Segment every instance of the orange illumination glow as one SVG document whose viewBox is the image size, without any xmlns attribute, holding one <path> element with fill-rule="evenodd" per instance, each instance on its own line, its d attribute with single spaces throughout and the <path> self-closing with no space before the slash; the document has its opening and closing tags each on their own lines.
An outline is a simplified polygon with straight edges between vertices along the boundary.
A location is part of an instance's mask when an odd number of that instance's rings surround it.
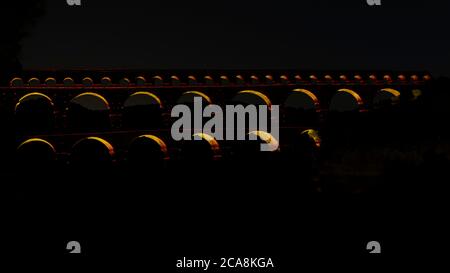
<svg viewBox="0 0 450 273">
<path fill-rule="evenodd" d="M 37 138 L 33 138 L 28 140 L 27 140 L 20 144 L 17 149 L 18 150 L 22 148 L 24 146 L 31 143 L 43 143 L 48 146 L 52 149 L 52 151 L 56 153 L 56 150 L 52 144 L 47 141 L 46 141 L 42 139 Z"/>
<path fill-rule="evenodd" d="M 161 149 L 161 150 L 165 155 L 166 156 L 165 159 L 168 159 L 168 150 L 167 146 L 163 140 L 153 135 L 144 135 L 139 137 L 138 138 L 138 139 L 142 139 L 143 138 L 151 140 L 157 143 Z"/>
<path fill-rule="evenodd" d="M 23 79 L 21 78 L 15 77 L 17 78 L 13 78 L 10 82 L 11 87 L 12 86 L 23 85 Z"/>
<path fill-rule="evenodd" d="M 431 80 L 431 76 L 430 75 L 426 75 L 422 78 L 426 81 L 427 81 Z"/>
<path fill-rule="evenodd" d="M 345 92 L 349 94 L 354 97 L 357 102 L 359 106 L 363 105 L 363 101 L 361 97 L 360 98 L 359 94 L 352 90 L 348 89 L 341 89 L 337 91 L 340 92 Z"/>
<path fill-rule="evenodd" d="M 54 105 L 52 99 L 48 96 L 44 94 L 36 92 L 25 95 L 25 96 L 22 97 L 16 105 L 15 107 L 15 111 L 17 111 L 17 110 L 21 103 L 22 103 L 29 98 L 34 96 L 42 98 L 48 101 L 52 107 Z"/>
<path fill-rule="evenodd" d="M 96 93 L 89 92 L 85 92 L 73 98 L 72 101 L 74 101 L 80 98 L 88 96 L 92 96 L 97 98 L 101 100 L 106 106 L 109 110 L 109 104 L 107 100 L 102 96 Z"/>
<path fill-rule="evenodd" d="M 250 132 L 249 135 L 255 135 L 272 147 L 271 151 L 275 151 L 279 150 L 279 144 L 278 140 L 269 133 L 262 131 L 252 131 L 254 132 Z"/>
<path fill-rule="evenodd" d="M 84 139 L 83 139 L 77 142 L 73 147 L 75 147 L 80 143 L 86 140 L 92 140 L 101 143 L 108 151 L 110 155 L 110 156 L 114 156 L 115 153 L 114 150 L 113 146 L 107 141 L 101 138 L 97 137 L 89 137 Z"/>
<path fill-rule="evenodd" d="M 126 85 L 130 84 L 130 80 L 127 78 L 123 78 L 120 80 L 120 84 L 122 85 Z"/>
<path fill-rule="evenodd" d="M 56 79 L 52 77 L 47 78 L 45 81 L 47 84 L 52 84 L 56 83 Z"/>
<path fill-rule="evenodd" d="M 290 81 L 289 80 L 288 76 L 284 75 L 283 74 L 280 78 L 282 81 L 286 82 Z"/>
<path fill-rule="evenodd" d="M 411 78 L 413 81 L 418 81 L 419 79 L 420 78 L 416 75 L 412 75 Z"/>
<path fill-rule="evenodd" d="M 219 77 L 221 78 L 220 79 L 222 83 L 223 84 L 228 84 L 229 82 L 229 78 L 227 76 L 223 75 Z"/>
<path fill-rule="evenodd" d="M 215 138 L 207 134 L 203 133 L 196 133 L 198 134 L 194 134 L 193 137 L 199 137 L 203 140 L 207 141 L 210 145 L 211 149 L 215 152 L 219 152 L 220 151 L 220 147 L 219 144 Z"/>
<path fill-rule="evenodd" d="M 70 84 L 74 82 L 75 81 L 71 78 L 69 77 L 65 77 L 67 78 L 64 78 L 63 82 L 67 84 L 67 83 L 71 83 Z"/>
<path fill-rule="evenodd" d="M 85 84 L 92 84 L 93 83 L 93 79 L 89 77 L 84 77 L 86 78 L 83 78 L 82 82 Z"/>
<path fill-rule="evenodd" d="M 245 91 L 241 91 L 237 94 L 251 94 L 255 95 L 264 101 L 264 102 L 269 108 L 270 109 L 272 105 L 271 101 L 270 100 L 267 96 L 262 93 L 258 91 L 250 90 L 243 90 Z"/>
<path fill-rule="evenodd" d="M 102 83 L 111 83 L 112 82 L 111 78 L 107 77 L 104 77 L 101 79 Z"/>
<path fill-rule="evenodd" d="M 391 94 L 396 97 L 399 97 L 400 96 L 400 92 L 394 89 L 390 88 L 384 88 L 386 89 L 381 89 L 381 91 L 387 92 Z"/>
<path fill-rule="evenodd" d="M 143 91 L 140 91 L 135 93 L 131 95 L 130 94 L 130 98 L 136 96 L 142 95 L 150 97 L 156 101 L 160 106 L 160 108 L 164 108 L 163 107 L 162 103 L 159 97 L 152 93 Z"/>
<path fill-rule="evenodd" d="M 30 85 L 37 84 L 41 83 L 39 82 L 41 81 L 37 78 L 33 77 L 34 78 L 30 78 L 28 82 Z"/>
<path fill-rule="evenodd" d="M 307 134 L 315 143 L 316 147 L 320 148 L 321 144 L 321 139 L 318 132 L 317 131 L 312 129 L 309 129 L 304 131 L 300 134 Z"/>
<path fill-rule="evenodd" d="M 160 76 L 154 76 L 153 79 L 154 81 L 158 81 L 162 82 L 163 80 L 164 79 Z"/>
<path fill-rule="evenodd" d="M 308 90 L 304 89 L 294 89 L 293 92 L 298 92 L 303 93 L 309 97 L 313 100 L 316 108 L 317 108 L 321 105 L 320 104 L 319 100 L 315 94 Z"/>
<path fill-rule="evenodd" d="M 212 101 L 209 96 L 208 97 L 205 93 L 198 91 L 189 91 L 184 93 L 185 94 L 191 94 L 202 97 L 202 98 L 210 104 L 212 104 Z"/>
</svg>

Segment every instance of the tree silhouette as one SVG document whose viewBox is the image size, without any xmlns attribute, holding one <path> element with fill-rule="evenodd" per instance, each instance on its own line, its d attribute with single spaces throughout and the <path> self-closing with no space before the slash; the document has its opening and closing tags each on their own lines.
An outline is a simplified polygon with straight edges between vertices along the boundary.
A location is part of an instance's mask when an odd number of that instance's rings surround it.
<svg viewBox="0 0 450 273">
<path fill-rule="evenodd" d="M 22 67 L 18 58 L 21 50 L 21 41 L 29 32 L 31 28 L 36 22 L 36 21 L 44 12 L 45 4 L 45 0 L 32 0 L 28 1 L 9 1 L 3 4 L 0 14 L 0 81 L 2 82 L 8 78 L 14 73 L 20 71 Z"/>
</svg>

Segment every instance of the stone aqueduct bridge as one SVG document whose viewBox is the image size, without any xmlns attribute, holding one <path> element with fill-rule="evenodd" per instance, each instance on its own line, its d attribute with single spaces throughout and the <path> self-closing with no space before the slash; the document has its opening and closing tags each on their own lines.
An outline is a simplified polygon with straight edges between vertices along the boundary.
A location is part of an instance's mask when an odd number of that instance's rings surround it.
<svg viewBox="0 0 450 273">
<path fill-rule="evenodd" d="M 281 135 L 291 135 L 293 131 L 299 131 L 313 141 L 314 145 L 320 146 L 319 131 L 333 115 L 341 115 L 354 122 L 353 116 L 359 116 L 413 102 L 422 96 L 433 78 L 426 72 L 352 71 L 340 72 L 290 71 L 116 71 L 28 71 L 12 79 L 7 86 L 0 87 L 1 103 L 1 115 L 12 137 L 4 136 L 6 142 L 4 150 L 18 154 L 40 153 L 50 158 L 64 158 L 77 153 L 77 149 L 102 149 L 104 157 L 126 158 L 129 151 L 142 151 L 146 149 L 160 159 L 175 158 L 180 145 L 172 142 L 170 135 L 171 118 L 170 111 L 175 104 L 190 104 L 194 97 L 201 97 L 204 102 L 221 105 L 233 104 L 280 105 L 281 113 L 280 121 Z M 227 143 L 220 143 L 204 135 L 205 148 L 211 151 L 208 156 L 215 158 L 217 154 L 231 149 Z M 291 145 L 292 137 L 285 137 L 281 147 Z"/>
</svg>

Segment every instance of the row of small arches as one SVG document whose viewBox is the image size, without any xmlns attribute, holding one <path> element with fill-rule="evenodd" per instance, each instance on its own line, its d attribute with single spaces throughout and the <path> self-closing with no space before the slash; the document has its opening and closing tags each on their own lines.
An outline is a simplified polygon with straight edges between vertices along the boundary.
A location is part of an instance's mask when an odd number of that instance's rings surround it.
<svg viewBox="0 0 450 273">
<path fill-rule="evenodd" d="M 113 145 L 105 139 L 98 137 L 87 137 L 76 142 L 71 149 L 69 163 L 76 165 L 90 165 L 94 166 L 101 165 L 108 165 L 112 164 L 116 156 L 116 151 Z M 128 162 L 135 164 L 161 164 L 171 159 L 171 154 L 165 141 L 159 137 L 154 135 L 142 135 L 132 140 L 128 147 L 126 158 Z M 41 138 L 32 138 L 23 142 L 17 147 L 16 158 L 19 163 L 31 166 L 40 166 L 50 164 L 57 161 L 57 150 L 53 144 L 48 141 Z M 181 153 L 177 158 L 191 161 L 214 161 L 220 159 L 222 151 L 219 142 L 212 136 L 203 133 L 199 133 L 192 136 L 201 138 L 200 140 L 192 141 L 184 141 Z M 246 143 L 259 144 L 263 142 L 269 145 L 276 145 L 278 148 L 278 141 L 273 136 L 266 132 L 260 131 L 254 131 L 249 133 L 255 135 L 259 141 L 254 142 L 250 141 Z M 259 146 L 251 145 L 251 152 L 258 152 Z M 309 135 L 309 130 L 304 132 Z"/>
<path fill-rule="evenodd" d="M 340 111 L 355 110 L 364 104 L 363 100 L 358 93 L 350 89 L 339 89 L 332 99 L 330 106 L 330 110 Z M 300 108 L 307 110 L 315 109 L 320 110 L 320 102 L 317 96 L 313 92 L 306 89 L 295 89 L 288 97 L 283 107 Z M 94 111 L 102 111 L 111 109 L 108 102 L 101 94 L 90 92 L 86 92 L 76 96 L 71 100 L 71 104 L 76 104 Z M 163 106 L 161 99 L 156 95 L 150 92 L 144 91 L 134 93 L 128 97 L 124 103 L 123 107 L 145 106 L 149 106 L 153 105 L 162 110 Z M 260 105 L 265 104 L 271 107 L 272 103 L 268 96 L 259 91 L 249 90 L 239 91 L 232 101 L 247 104 L 253 104 Z M 42 93 L 34 92 L 21 97 L 15 107 L 16 112 L 21 111 L 21 109 L 32 103 L 37 103 L 45 105 L 54 106 L 53 100 L 48 96 Z M 378 105 L 385 102 L 392 103 L 398 102 L 401 94 L 397 90 L 390 88 L 380 89 L 374 99 L 373 104 Z M 205 103 L 212 104 L 212 99 L 205 93 L 197 91 L 189 91 L 182 94 L 176 103 L 181 104 L 192 103 L 194 97 L 201 97 Z M 344 108 L 338 107 L 344 104 L 348 106 Z"/>
<path fill-rule="evenodd" d="M 76 96 L 71 100 L 66 110 L 68 121 L 74 127 L 91 127 L 96 128 L 108 126 L 110 122 L 110 104 L 104 97 L 97 93 L 87 92 Z M 123 103 L 122 120 L 124 126 L 137 127 L 158 127 L 162 125 L 162 115 L 164 111 L 164 106 L 162 100 L 152 92 L 142 91 L 131 94 Z M 20 126 L 27 127 L 46 127 L 53 122 L 55 111 L 55 104 L 50 97 L 42 93 L 35 92 L 26 95 L 19 99 L 15 107 L 15 115 Z M 294 116 L 305 112 L 312 113 L 320 112 L 323 107 L 316 94 L 306 89 L 295 89 L 290 93 L 282 106 L 288 113 Z M 358 93 L 349 89 L 340 89 L 334 95 L 329 106 L 329 111 L 344 112 L 354 112 L 363 111 L 365 103 Z M 245 90 L 237 93 L 232 100 L 232 104 L 253 105 L 266 105 L 269 109 L 273 106 L 270 98 L 262 92 L 251 90 Z M 378 106 L 386 105 L 393 106 L 400 100 L 400 91 L 389 88 L 379 90 L 374 98 L 373 105 Z M 213 100 L 205 93 L 198 91 L 189 91 L 182 94 L 177 100 L 177 104 L 191 105 L 196 97 L 200 97 L 205 105 L 212 104 Z"/>
<path fill-rule="evenodd" d="M 71 86 L 79 84 L 84 86 L 103 85 L 101 86 L 119 85 L 126 86 L 131 84 L 138 85 L 147 85 L 145 84 L 161 85 L 168 84 L 177 85 L 185 83 L 189 85 L 204 84 L 208 85 L 217 83 L 224 85 L 233 83 L 238 84 L 273 84 L 277 83 L 281 84 L 300 83 L 307 81 L 312 82 L 327 82 L 331 83 L 336 82 L 375 82 L 380 81 L 387 82 L 428 81 L 432 79 L 430 75 L 426 75 L 420 76 L 415 74 L 408 76 L 401 74 L 395 76 L 387 74 L 380 77 L 374 74 L 370 74 L 366 76 L 362 76 L 358 74 L 349 77 L 343 74 L 334 76 L 328 74 L 321 76 L 313 74 L 305 77 L 300 75 L 289 76 L 285 74 L 275 78 L 273 75 L 266 75 L 262 76 L 252 75 L 245 77 L 241 75 L 230 77 L 224 75 L 216 77 L 210 76 L 206 76 L 199 78 L 191 75 L 184 79 L 177 76 L 170 76 L 167 80 L 160 76 L 154 76 L 149 79 L 143 76 L 139 76 L 131 80 L 128 78 L 121 78 L 118 82 L 114 82 L 111 77 L 102 77 L 97 81 L 90 77 L 84 77 L 78 84 L 73 77 L 66 77 L 59 82 L 53 77 L 46 78 L 43 83 L 39 78 L 33 77 L 27 80 L 19 77 L 13 78 L 10 82 L 10 86 L 14 87 L 29 86 L 41 86 L 39 85 L 54 86 L 61 84 L 67 86 Z"/>
</svg>

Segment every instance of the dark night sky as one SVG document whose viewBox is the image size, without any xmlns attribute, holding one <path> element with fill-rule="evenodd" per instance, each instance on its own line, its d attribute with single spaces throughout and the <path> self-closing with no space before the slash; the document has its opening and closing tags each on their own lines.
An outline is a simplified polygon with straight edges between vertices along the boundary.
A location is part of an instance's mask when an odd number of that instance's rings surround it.
<svg viewBox="0 0 450 273">
<path fill-rule="evenodd" d="M 326 1 L 322 0 L 306 1 L 280 0 L 276 1 L 224 0 L 207 1 L 203 0 L 190 1 L 148 1 L 138 0 L 117 1 L 83 0 L 83 7 L 68 7 L 64 0 L 48 0 L 46 11 L 23 43 L 21 60 L 25 68 L 31 69 L 38 68 L 170 68 L 174 69 L 193 68 L 257 68 L 261 69 L 282 68 L 311 69 L 394 69 L 429 70 L 437 75 L 450 75 L 450 2 L 438 0 L 429 1 L 383 0 L 382 7 L 369 7 L 364 0 Z"/>
</svg>

